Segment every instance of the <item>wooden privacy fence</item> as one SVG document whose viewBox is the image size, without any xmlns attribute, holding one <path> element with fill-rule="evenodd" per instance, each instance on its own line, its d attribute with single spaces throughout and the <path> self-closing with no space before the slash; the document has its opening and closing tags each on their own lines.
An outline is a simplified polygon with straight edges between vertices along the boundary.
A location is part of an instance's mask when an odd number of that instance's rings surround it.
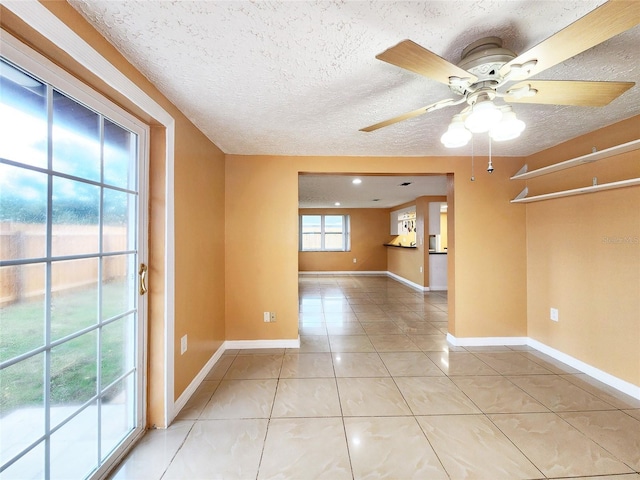
<svg viewBox="0 0 640 480">
<path fill-rule="evenodd" d="M 46 271 L 44 263 L 32 263 L 16 266 L 0 267 L 0 305 L 6 305 L 24 300 L 35 299 L 43 296 L 45 292 L 45 277 Z M 7 260 L 41 258 L 46 256 L 46 226 L 42 224 L 20 224 L 5 222 L 0 224 L 0 259 Z M 52 253 L 54 257 L 83 254 L 95 254 L 99 249 L 99 231 L 97 225 L 54 225 L 52 233 Z M 51 276 L 52 293 L 96 285 L 98 281 L 100 258 L 92 258 L 53 262 Z M 107 282 L 123 279 L 128 275 L 129 261 L 128 255 L 103 256 L 102 281 Z M 126 249 L 126 228 L 119 227 L 105 227 L 103 231 L 103 251 L 108 252 L 122 251 Z"/>
</svg>

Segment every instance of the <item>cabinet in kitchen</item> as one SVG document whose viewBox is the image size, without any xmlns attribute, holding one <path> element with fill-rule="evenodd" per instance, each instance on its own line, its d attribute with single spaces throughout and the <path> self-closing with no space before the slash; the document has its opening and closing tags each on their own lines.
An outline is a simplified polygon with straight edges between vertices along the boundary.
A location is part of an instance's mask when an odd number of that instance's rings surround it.
<svg viewBox="0 0 640 480">
<path fill-rule="evenodd" d="M 416 231 L 416 206 L 411 206 L 403 209 L 392 211 L 390 214 L 390 235 L 405 235 Z"/>
</svg>

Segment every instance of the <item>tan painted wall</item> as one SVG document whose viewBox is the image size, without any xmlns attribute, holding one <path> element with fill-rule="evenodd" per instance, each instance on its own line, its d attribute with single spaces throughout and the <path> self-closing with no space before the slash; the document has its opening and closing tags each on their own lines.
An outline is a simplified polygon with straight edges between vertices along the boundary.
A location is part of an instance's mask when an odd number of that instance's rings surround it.
<svg viewBox="0 0 640 480">
<path fill-rule="evenodd" d="M 180 395 L 225 340 L 224 307 L 224 256 L 225 252 L 224 231 L 224 156 L 208 139 L 190 124 L 183 124 L 177 129 L 174 191 L 175 205 L 175 336 L 174 341 L 175 361 L 174 389 L 176 399 Z M 188 351 L 180 356 L 180 337 L 188 335 Z"/>
<path fill-rule="evenodd" d="M 283 157 L 251 157 L 227 156 L 226 164 L 225 209 L 226 229 L 225 233 L 226 247 L 226 338 L 230 340 L 295 339 L 298 335 L 298 172 L 291 158 Z M 263 311 L 276 312 L 277 318 L 276 323 L 263 323 Z"/>
<path fill-rule="evenodd" d="M 640 186 L 527 204 L 528 333 L 530 337 L 635 385 L 640 385 Z M 630 153 L 529 181 L 530 189 L 538 193 L 590 185 L 593 175 L 602 183 L 640 176 L 640 149 Z M 527 163 L 537 167 L 591 152 L 592 144 L 601 149 L 640 137 L 640 116 L 575 140 L 528 158 Z M 559 309 L 559 323 L 552 322 L 549 317 L 551 307 Z"/>
<path fill-rule="evenodd" d="M 388 271 L 414 283 L 422 287 L 429 287 L 429 263 L 428 240 L 424 234 L 428 230 L 429 218 L 429 202 L 446 202 L 446 196 L 420 196 L 413 201 L 393 207 L 391 210 L 401 209 L 410 206 L 416 206 L 416 231 L 415 236 L 416 250 L 407 249 L 387 248 L 387 255 Z M 406 245 L 406 240 L 401 237 L 397 237 L 402 239 L 402 243 Z M 395 240 L 394 243 L 400 243 Z"/>
<path fill-rule="evenodd" d="M 447 219 L 447 213 L 441 213 L 440 217 L 441 235 L 441 248 L 446 249 L 448 244 Z"/>
<path fill-rule="evenodd" d="M 393 158 L 387 157 L 300 157 L 227 155 L 225 196 L 226 224 L 226 330 L 228 339 L 291 339 L 297 337 L 298 217 L 297 198 L 298 172 L 377 174 L 399 173 L 410 174 L 452 172 L 455 176 L 455 195 L 456 216 L 449 215 L 449 221 L 455 220 L 456 247 L 455 252 L 456 275 L 450 274 L 449 292 L 455 287 L 456 306 L 451 333 L 457 336 L 522 336 L 526 333 L 525 210 L 523 206 L 510 204 L 509 200 L 519 193 L 520 186 L 508 178 L 520 168 L 520 159 L 493 158 L 495 172 L 476 175 L 476 182 L 469 182 L 470 165 L 468 159 L 460 157 Z M 278 322 L 266 325 L 262 320 L 262 311 L 277 311 Z M 476 162 L 487 162 L 486 158 L 476 158 Z M 449 239 L 449 253 L 453 248 Z"/>
<path fill-rule="evenodd" d="M 424 256 L 421 250 L 417 248 L 413 249 L 405 248 L 387 247 L 387 253 L 388 271 L 414 283 L 424 287 Z M 420 272 L 420 267 L 423 267 L 423 272 Z"/>
<path fill-rule="evenodd" d="M 454 179 L 453 174 L 447 174 L 447 197 L 448 213 L 447 220 L 448 242 L 447 264 L 448 300 L 448 328 L 449 332 L 453 332 L 457 331 L 456 326 L 456 310 L 457 298 L 455 289 L 450 287 L 457 285 L 456 273 L 455 222 L 455 210 Z"/>
<path fill-rule="evenodd" d="M 323 214 L 350 215 L 351 239 L 351 250 L 347 252 L 298 252 L 298 271 L 387 271 L 387 265 L 386 247 L 382 245 L 393 238 L 389 233 L 389 209 L 339 209 L 300 209 L 298 214 Z M 357 260 L 354 264 L 353 258 Z"/>
<path fill-rule="evenodd" d="M 172 187 L 175 195 L 176 251 L 175 266 L 175 326 L 176 346 L 181 335 L 189 334 L 189 351 L 181 357 L 179 347 L 174 360 L 175 378 L 175 397 L 177 398 L 223 342 L 225 337 L 224 304 L 224 154 L 211 142 L 139 72 L 72 8 L 64 1 L 52 1 L 42 3 L 174 117 L 176 130 L 175 147 L 175 183 Z M 66 53 L 28 27 L 1 6 L 0 21 L 3 27 L 56 63 L 154 127 L 151 133 L 152 156 L 151 163 L 150 271 L 149 392 L 148 423 L 162 426 L 164 371 L 163 343 L 164 339 L 163 319 L 164 287 L 158 283 L 158 276 L 163 274 L 165 228 L 163 218 L 165 204 L 164 173 L 161 166 L 164 161 L 164 141 L 163 128 L 100 79 L 79 65 Z"/>
<path fill-rule="evenodd" d="M 430 219 L 429 203 L 434 202 L 447 202 L 447 196 L 420 196 L 416 201 L 418 209 L 418 220 L 417 224 L 418 228 L 418 233 L 417 246 L 421 254 L 423 272 L 419 274 L 422 276 L 422 283 L 419 284 L 425 287 L 430 287 L 430 269 L 429 242 L 428 227 Z"/>
</svg>

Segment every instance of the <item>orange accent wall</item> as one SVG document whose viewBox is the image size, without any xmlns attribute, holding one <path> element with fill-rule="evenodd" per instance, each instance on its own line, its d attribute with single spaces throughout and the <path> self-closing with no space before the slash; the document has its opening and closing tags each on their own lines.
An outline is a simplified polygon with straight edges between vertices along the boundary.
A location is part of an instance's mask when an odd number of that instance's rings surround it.
<svg viewBox="0 0 640 480">
<path fill-rule="evenodd" d="M 424 286 L 424 256 L 422 251 L 417 248 L 413 249 L 403 248 L 387 247 L 387 253 L 388 271 L 420 286 Z M 420 272 L 420 267 L 423 267 L 423 272 Z"/>
<path fill-rule="evenodd" d="M 495 173 L 476 174 L 476 182 L 470 182 L 470 160 L 465 157 L 415 157 L 398 159 L 389 157 L 303 157 L 227 155 L 225 196 L 226 224 L 226 330 L 228 339 L 292 339 L 297 337 L 298 222 L 297 193 L 299 172 L 324 173 L 392 174 L 452 173 L 456 185 L 451 194 L 455 199 L 455 224 L 456 244 L 455 255 L 456 275 L 449 275 L 449 293 L 455 287 L 455 309 L 455 320 L 451 319 L 451 333 L 459 337 L 482 336 L 524 336 L 526 332 L 525 211 L 523 206 L 510 204 L 510 199 L 519 193 L 520 185 L 508 180 L 520 167 L 521 160 L 509 158 L 493 158 Z M 261 316 L 263 311 L 277 311 L 278 323 L 264 323 Z M 486 158 L 476 158 L 476 162 L 487 162 Z M 450 238 L 449 255 L 452 248 Z"/>
<path fill-rule="evenodd" d="M 635 385 L 640 385 L 640 186 L 526 204 L 527 243 L 527 298 L 528 336 Z M 533 194 L 591 185 L 592 177 L 597 176 L 600 183 L 640 177 L 640 149 L 562 172 L 536 178 L 527 182 Z M 601 149 L 640 138 L 640 116 L 597 131 L 527 158 L 527 163 L 535 168 L 589 153 L 593 145 Z M 551 307 L 559 309 L 558 323 L 549 320 Z"/>
<path fill-rule="evenodd" d="M 383 244 L 388 242 L 392 237 L 389 232 L 389 209 L 300 209 L 298 214 L 321 214 L 350 215 L 350 222 L 351 250 L 347 252 L 298 252 L 298 265 L 299 271 L 368 271 L 383 272 L 387 270 L 387 252 Z M 356 263 L 352 262 L 355 257 Z"/>
<path fill-rule="evenodd" d="M 225 288 L 224 259 L 224 156 L 202 133 L 189 124 L 180 126 L 176 132 L 174 184 L 175 236 L 175 285 L 174 390 L 176 400 L 225 340 L 224 305 Z M 183 335 L 188 335 L 188 351 L 180 356 L 180 340 Z"/>
<path fill-rule="evenodd" d="M 448 208 L 447 223 L 448 239 L 447 278 L 449 287 L 457 284 L 456 274 L 455 235 L 455 206 L 454 183 L 454 178 L 452 174 L 447 174 L 447 202 Z M 455 289 L 449 288 L 447 296 L 448 300 L 448 332 L 456 332 L 456 310 L 457 298 Z"/>
<path fill-rule="evenodd" d="M 166 110 L 175 120 L 175 158 L 174 185 L 169 185 L 175 196 L 175 300 L 168 305 L 173 305 L 175 314 L 174 395 L 178 397 L 225 340 L 224 304 L 224 168 L 225 158 L 223 152 L 206 137 L 105 39 L 66 2 L 59 1 L 42 2 L 45 6 Z M 150 199 L 149 320 L 148 424 L 165 427 L 163 418 L 165 381 L 164 362 L 164 309 L 166 292 L 162 280 L 165 257 L 165 236 L 164 214 L 166 203 L 166 172 L 164 168 L 166 145 L 164 128 L 101 79 L 81 66 L 66 53 L 26 25 L 0 5 L 0 24 L 18 38 L 113 101 L 151 125 Z M 189 335 L 189 350 L 181 357 L 178 340 L 185 334 Z"/>
<path fill-rule="evenodd" d="M 298 173 L 289 157 L 260 157 L 257 162 L 251 157 L 227 156 L 225 180 L 225 226 L 226 339 L 231 340 L 283 339 L 295 339 L 298 335 L 298 285 L 297 270 L 298 248 L 298 197 L 297 193 Z M 277 323 L 263 323 L 263 311 L 276 312 Z"/>
</svg>

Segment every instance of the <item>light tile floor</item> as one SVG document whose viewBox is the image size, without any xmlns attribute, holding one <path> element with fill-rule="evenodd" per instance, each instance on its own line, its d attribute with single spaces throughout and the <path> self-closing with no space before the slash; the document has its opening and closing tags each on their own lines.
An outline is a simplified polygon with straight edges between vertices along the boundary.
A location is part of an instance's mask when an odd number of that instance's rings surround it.
<svg viewBox="0 0 640 480">
<path fill-rule="evenodd" d="M 525 347 L 457 348 L 446 344 L 447 299 L 445 293 L 419 293 L 387 277 L 326 276 L 301 276 L 299 281 L 301 346 L 300 350 L 226 351 L 169 429 L 149 431 L 112 476 L 117 479 L 400 479 L 523 479 L 579 477 L 640 480 L 640 402 L 613 389 L 541 353 Z"/>
</svg>

